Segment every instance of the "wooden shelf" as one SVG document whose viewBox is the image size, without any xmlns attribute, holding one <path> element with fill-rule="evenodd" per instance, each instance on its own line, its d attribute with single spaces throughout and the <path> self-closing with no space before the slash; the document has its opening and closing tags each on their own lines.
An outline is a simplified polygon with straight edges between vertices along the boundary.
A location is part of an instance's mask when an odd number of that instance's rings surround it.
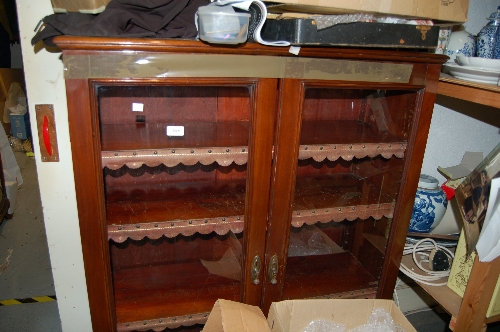
<svg viewBox="0 0 500 332">
<path fill-rule="evenodd" d="M 306 298 L 323 297 L 327 294 L 331 294 L 331 298 L 340 296 L 334 296 L 350 290 L 360 290 L 359 297 L 364 298 L 365 294 L 363 290 L 376 287 L 377 281 L 356 259 L 352 254 L 348 252 L 335 254 L 295 257 L 288 257 L 287 262 L 283 299 L 291 299 Z"/>
<path fill-rule="evenodd" d="M 432 286 L 416 281 L 416 283 L 440 305 L 451 317 L 450 329 L 454 330 L 456 322 L 459 316 L 460 310 L 462 309 L 464 315 L 469 315 L 472 322 L 472 314 L 468 313 L 471 309 L 473 312 L 478 305 L 477 298 L 472 306 L 471 304 L 470 308 L 461 308 L 463 303 L 465 300 L 446 285 L 440 286 Z M 404 255 L 401 262 L 417 274 L 425 275 L 415 264 L 411 255 Z M 484 324 L 500 321 L 500 315 L 494 316 L 489 318 L 485 318 L 483 313 L 483 318 L 479 318 L 479 322 L 484 320 Z M 482 290 L 481 283 L 476 283 L 468 280 L 472 284 L 471 288 L 478 287 Z M 447 282 L 448 277 L 445 277 L 438 280 L 434 283 L 442 283 Z M 486 311 L 489 303 L 489 299 L 482 310 Z M 469 293 L 469 296 L 477 296 L 474 291 Z M 493 288 L 498 279 L 496 276 L 493 281 Z M 482 263 L 482 266 L 487 266 L 487 263 Z M 491 299 L 491 291 L 488 295 Z M 475 264 L 478 264 L 476 259 Z M 460 331 L 459 329 L 455 331 Z"/>
<path fill-rule="evenodd" d="M 431 286 L 427 285 L 417 282 L 417 284 L 442 306 L 445 311 L 453 317 L 457 316 L 462 302 L 462 298 L 447 286 Z M 401 264 L 403 264 L 414 272 L 421 275 L 425 275 L 425 273 L 418 268 L 414 262 L 411 254 L 403 256 Z M 447 282 L 448 278 L 446 277 L 435 282 L 438 283 L 442 283 Z"/>
<path fill-rule="evenodd" d="M 311 177 L 297 177 L 292 217 L 292 226 L 299 227 L 305 224 L 313 224 L 317 222 L 329 222 L 332 220 L 339 222 L 347 219 L 352 220 L 359 218 L 364 219 L 371 217 L 379 219 L 383 216 L 392 217 L 394 210 L 394 203 L 395 197 L 392 197 L 383 191 L 381 187 L 369 181 L 354 174 L 348 173 L 342 173 L 338 174 L 334 174 Z"/>
<path fill-rule="evenodd" d="M 240 294 L 241 282 L 224 277 L 209 273 L 206 267 L 199 261 L 192 262 L 126 269 L 115 271 L 113 275 L 113 280 L 115 295 L 117 323 L 121 325 L 128 322 L 139 322 L 141 326 L 144 321 L 153 320 L 157 321 L 162 320 L 162 327 L 178 325 L 180 319 L 175 316 L 184 316 L 188 313 L 205 315 L 210 312 L 217 299 L 221 298 L 234 301 L 240 301 Z"/>
<path fill-rule="evenodd" d="M 129 238 L 139 240 L 145 237 L 156 239 L 162 236 L 174 237 L 180 234 L 188 236 L 197 232 L 207 234 L 213 231 L 220 235 L 230 232 L 238 233 L 243 230 L 246 184 L 244 179 L 228 181 L 207 181 L 187 183 L 185 182 L 168 184 L 115 186 L 106 187 L 106 194 L 108 237 L 116 242 L 122 242 Z M 394 210 L 394 198 L 381 191 L 380 187 L 354 174 L 336 174 L 311 177 L 300 177 L 297 181 L 292 222 L 293 227 L 299 227 L 306 223 L 325 222 L 372 218 L 379 219 L 383 216 L 392 217 Z"/>
<path fill-rule="evenodd" d="M 230 181 L 205 181 L 201 182 L 162 184 L 147 186 L 139 184 L 120 187 L 106 187 L 107 225 L 123 225 L 158 222 L 216 218 L 244 215 L 245 193 L 245 179 Z"/>
<path fill-rule="evenodd" d="M 495 85 L 491 85 L 472 82 L 454 78 L 442 72 L 438 86 L 438 94 L 480 104 L 497 108 L 500 108 L 500 87 Z"/>
</svg>

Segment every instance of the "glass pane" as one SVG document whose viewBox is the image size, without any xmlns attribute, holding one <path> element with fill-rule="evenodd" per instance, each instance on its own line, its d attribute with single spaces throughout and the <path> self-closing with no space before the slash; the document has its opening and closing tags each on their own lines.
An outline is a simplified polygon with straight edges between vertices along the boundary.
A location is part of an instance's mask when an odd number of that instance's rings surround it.
<svg viewBox="0 0 500 332">
<path fill-rule="evenodd" d="M 251 107 L 249 87 L 160 85 L 154 86 L 113 86 L 98 87 L 99 120 L 109 242 L 118 327 L 128 324 L 155 324 L 155 328 L 162 326 L 188 325 L 203 321 L 218 298 L 240 301 L 241 295 L 243 227 L 245 207 L 248 147 Z"/>
<path fill-rule="evenodd" d="M 302 113 L 302 122 L 298 163 L 284 292 L 284 299 L 316 297 L 366 298 L 375 296 L 382 265 L 403 170 L 409 128 L 417 100 L 417 93 L 413 91 L 394 91 L 318 88 L 310 88 L 306 90 Z"/>
</svg>

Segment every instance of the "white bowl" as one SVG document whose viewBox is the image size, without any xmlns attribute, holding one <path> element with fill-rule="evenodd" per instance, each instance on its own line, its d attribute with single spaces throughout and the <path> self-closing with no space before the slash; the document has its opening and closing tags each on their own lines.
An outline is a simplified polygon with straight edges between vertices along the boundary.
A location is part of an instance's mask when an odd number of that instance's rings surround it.
<svg viewBox="0 0 500 332">
<path fill-rule="evenodd" d="M 456 61 L 459 65 L 463 66 L 467 66 L 474 67 L 482 69 L 487 69 L 500 70 L 500 59 L 491 59 L 479 57 L 469 57 L 462 55 L 457 55 L 456 57 Z"/>
</svg>

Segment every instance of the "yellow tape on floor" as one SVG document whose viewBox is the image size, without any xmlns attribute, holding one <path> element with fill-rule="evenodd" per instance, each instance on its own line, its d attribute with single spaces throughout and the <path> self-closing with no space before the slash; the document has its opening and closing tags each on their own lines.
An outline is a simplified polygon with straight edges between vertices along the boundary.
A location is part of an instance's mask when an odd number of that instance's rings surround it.
<svg viewBox="0 0 500 332">
<path fill-rule="evenodd" d="M 0 306 L 5 306 L 23 304 L 32 303 L 49 302 L 56 301 L 56 296 L 39 296 L 41 297 L 36 297 L 21 299 L 14 299 L 0 300 Z"/>
</svg>

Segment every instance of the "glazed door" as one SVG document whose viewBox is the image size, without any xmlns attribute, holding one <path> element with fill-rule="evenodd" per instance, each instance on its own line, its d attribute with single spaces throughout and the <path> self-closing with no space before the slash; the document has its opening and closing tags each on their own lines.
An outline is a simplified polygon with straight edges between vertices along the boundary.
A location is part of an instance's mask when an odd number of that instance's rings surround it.
<svg viewBox="0 0 500 332">
<path fill-rule="evenodd" d="M 107 240 L 109 245 L 110 292 L 113 296 L 117 330 L 122 331 L 188 325 L 203 323 L 218 298 L 259 305 L 262 282 L 260 272 L 263 260 L 270 180 L 277 80 L 244 79 L 192 79 L 184 80 L 108 82 L 96 81 L 91 84 L 95 102 L 95 124 L 98 129 Z"/>
<path fill-rule="evenodd" d="M 398 223 L 396 207 L 400 191 L 405 189 L 402 179 L 407 165 L 406 157 L 413 122 L 421 103 L 422 89 L 394 84 L 343 84 L 324 81 L 283 80 L 282 103 L 278 120 L 280 129 L 276 143 L 276 169 L 266 261 L 268 269 L 263 306 L 266 310 L 272 301 L 305 298 L 373 298 L 377 296 L 384 273 L 385 258 L 389 256 L 391 249 L 388 245 L 394 224 Z"/>
</svg>

